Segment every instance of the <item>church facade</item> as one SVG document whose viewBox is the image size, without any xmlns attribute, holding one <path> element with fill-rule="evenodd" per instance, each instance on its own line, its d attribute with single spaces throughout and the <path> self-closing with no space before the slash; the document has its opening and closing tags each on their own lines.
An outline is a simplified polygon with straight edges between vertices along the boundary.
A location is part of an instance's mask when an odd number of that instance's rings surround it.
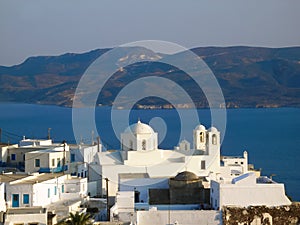
<svg viewBox="0 0 300 225">
<path fill-rule="evenodd" d="M 185 171 L 189 171 L 200 177 L 204 177 L 208 180 L 215 179 L 219 176 L 228 177 L 237 176 L 247 172 L 248 159 L 246 154 L 240 158 L 238 164 L 234 163 L 233 170 L 229 157 L 221 167 L 220 144 L 220 132 L 214 127 L 207 129 L 202 125 L 198 125 L 193 131 L 193 140 L 192 147 L 188 141 L 184 140 L 174 149 L 158 149 L 158 134 L 147 124 L 139 121 L 126 129 L 121 135 L 121 149 L 117 151 L 112 151 L 99 152 L 97 157 L 96 170 L 100 172 L 101 176 L 109 179 L 109 196 L 115 196 L 120 186 L 120 178 L 122 174 L 147 174 L 148 180 L 155 182 L 159 179 L 168 179 L 175 176 L 179 173 Z M 100 178 L 100 195 L 106 193 L 106 184 Z"/>
</svg>

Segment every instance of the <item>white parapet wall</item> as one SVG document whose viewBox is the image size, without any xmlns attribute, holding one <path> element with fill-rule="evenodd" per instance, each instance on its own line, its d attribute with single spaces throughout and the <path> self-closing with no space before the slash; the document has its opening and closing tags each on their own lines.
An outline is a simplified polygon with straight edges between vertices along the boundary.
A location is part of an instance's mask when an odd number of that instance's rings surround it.
<svg viewBox="0 0 300 225">
<path fill-rule="evenodd" d="M 6 217 L 4 225 L 9 225 L 22 224 L 26 225 L 28 224 L 32 224 L 47 225 L 47 209 L 40 207 L 30 207 L 26 208 L 9 208 L 6 214 Z"/>
<path fill-rule="evenodd" d="M 188 210 L 157 210 L 159 211 L 153 210 L 147 211 L 137 211 L 137 224 L 147 225 L 151 225 L 156 224 L 156 225 L 169 224 L 195 224 L 216 225 L 220 225 L 222 220 L 221 212 L 212 210 L 193 210 L 195 211 Z"/>
</svg>

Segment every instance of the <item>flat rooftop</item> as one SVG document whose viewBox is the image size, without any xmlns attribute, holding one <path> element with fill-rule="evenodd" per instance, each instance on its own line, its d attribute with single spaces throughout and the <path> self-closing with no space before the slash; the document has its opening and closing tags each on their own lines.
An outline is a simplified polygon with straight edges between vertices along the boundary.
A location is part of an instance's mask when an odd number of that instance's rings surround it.
<svg viewBox="0 0 300 225">
<path fill-rule="evenodd" d="M 274 184 L 277 183 L 268 177 L 264 176 L 263 176 L 261 176 L 256 179 L 257 184 Z"/>
<path fill-rule="evenodd" d="M 141 178 L 150 178 L 149 174 L 147 173 L 120 173 L 119 176 L 120 179 L 131 179 L 138 178 L 136 179 Z"/>
<path fill-rule="evenodd" d="M 244 157 L 242 156 L 221 156 L 221 160 L 224 159 L 244 159 Z"/>
<path fill-rule="evenodd" d="M 75 179 L 79 180 L 83 179 L 87 179 L 88 178 L 75 177 L 74 175 L 74 177 L 68 174 L 58 173 L 43 173 L 37 174 L 39 173 L 31 174 L 18 174 L 6 173 L 4 174 L 0 174 L 0 182 L 10 183 L 10 185 L 27 184 L 41 183 L 45 181 L 57 178 L 63 176 L 67 176 L 68 181 L 69 180 L 73 180 Z"/>
<path fill-rule="evenodd" d="M 11 185 L 18 184 L 31 184 L 43 182 L 48 180 L 63 176 L 65 175 L 62 173 L 54 173 L 32 174 L 12 174 L 8 173 L 6 174 L 0 174 L 0 182 L 11 183 Z"/>
<path fill-rule="evenodd" d="M 43 153 L 50 153 L 59 152 L 63 152 L 63 150 L 59 150 L 51 149 L 45 148 L 47 149 L 40 149 L 35 151 L 29 152 L 35 154 L 36 153 L 40 153 L 38 154 Z"/>
<path fill-rule="evenodd" d="M 47 212 L 47 209 L 45 208 L 43 208 L 39 206 L 35 207 L 28 207 L 20 208 L 22 207 L 18 208 L 8 208 L 7 213 L 8 215 L 17 214 L 43 214 Z"/>
<path fill-rule="evenodd" d="M 17 146 L 17 144 L 13 144 L 0 142 L 0 147 L 8 147 L 11 146 L 9 147 L 16 146 Z"/>
<path fill-rule="evenodd" d="M 6 183 L 21 179 L 22 179 L 28 176 L 28 174 L 17 174 L 5 173 L 7 174 L 3 173 L 5 174 L 0 174 L 0 182 L 2 183 Z"/>
<path fill-rule="evenodd" d="M 89 147 L 97 146 L 97 144 L 95 145 L 96 144 L 92 145 L 93 144 L 87 144 L 83 143 L 84 144 L 69 144 L 67 145 L 71 148 L 69 149 L 78 149 L 80 147 L 84 147 L 82 148 Z"/>
<path fill-rule="evenodd" d="M 14 150 L 19 151 L 36 151 L 48 149 L 55 147 L 53 146 L 21 146 L 23 147 L 18 147 L 10 148 L 10 151 Z"/>
</svg>

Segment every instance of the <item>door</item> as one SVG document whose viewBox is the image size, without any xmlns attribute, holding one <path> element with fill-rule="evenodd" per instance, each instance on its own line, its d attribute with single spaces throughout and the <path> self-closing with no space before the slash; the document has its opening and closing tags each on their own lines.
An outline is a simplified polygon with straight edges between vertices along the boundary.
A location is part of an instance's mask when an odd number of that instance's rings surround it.
<svg viewBox="0 0 300 225">
<path fill-rule="evenodd" d="M 19 207 L 19 194 L 13 194 L 12 197 L 12 207 Z"/>
</svg>

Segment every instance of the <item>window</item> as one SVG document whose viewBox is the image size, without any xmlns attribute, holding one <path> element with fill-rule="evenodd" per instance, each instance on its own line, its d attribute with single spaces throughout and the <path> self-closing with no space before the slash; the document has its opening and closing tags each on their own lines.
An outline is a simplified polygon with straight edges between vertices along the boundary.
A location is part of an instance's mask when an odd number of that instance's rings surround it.
<svg viewBox="0 0 300 225">
<path fill-rule="evenodd" d="M 57 187 L 55 185 L 54 190 L 54 195 L 57 195 Z"/>
<path fill-rule="evenodd" d="M 201 170 L 205 170 L 206 169 L 205 160 L 202 160 L 201 163 Z"/>
<path fill-rule="evenodd" d="M 52 159 L 52 167 L 55 167 L 55 159 Z"/>
<path fill-rule="evenodd" d="M 133 142 L 134 141 L 130 140 L 130 149 L 128 150 L 133 150 Z"/>
<path fill-rule="evenodd" d="M 61 188 L 61 192 L 64 193 L 64 185 L 62 185 Z"/>
<path fill-rule="evenodd" d="M 50 198 L 50 188 L 48 188 L 48 198 Z"/>
<path fill-rule="evenodd" d="M 11 160 L 14 161 L 16 160 L 16 154 L 11 154 Z"/>
<path fill-rule="evenodd" d="M 57 167 L 60 167 L 61 162 L 59 157 L 58 159 L 57 157 Z"/>
<path fill-rule="evenodd" d="M 204 132 L 200 132 L 200 142 L 203 143 L 204 141 Z"/>
<path fill-rule="evenodd" d="M 146 150 L 146 140 L 143 140 L 142 143 L 142 150 Z"/>
<path fill-rule="evenodd" d="M 75 154 L 73 152 L 71 155 L 71 162 L 75 162 Z"/>
<path fill-rule="evenodd" d="M 213 145 L 217 145 L 217 136 L 218 135 L 214 134 L 212 136 L 212 143 Z"/>
<path fill-rule="evenodd" d="M 35 159 L 35 167 L 40 167 L 40 159 Z"/>
<path fill-rule="evenodd" d="M 40 224 L 36 222 L 34 223 L 28 223 L 28 225 L 36 225 Z"/>
<path fill-rule="evenodd" d="M 29 194 L 23 194 L 23 204 L 29 204 Z"/>
</svg>

